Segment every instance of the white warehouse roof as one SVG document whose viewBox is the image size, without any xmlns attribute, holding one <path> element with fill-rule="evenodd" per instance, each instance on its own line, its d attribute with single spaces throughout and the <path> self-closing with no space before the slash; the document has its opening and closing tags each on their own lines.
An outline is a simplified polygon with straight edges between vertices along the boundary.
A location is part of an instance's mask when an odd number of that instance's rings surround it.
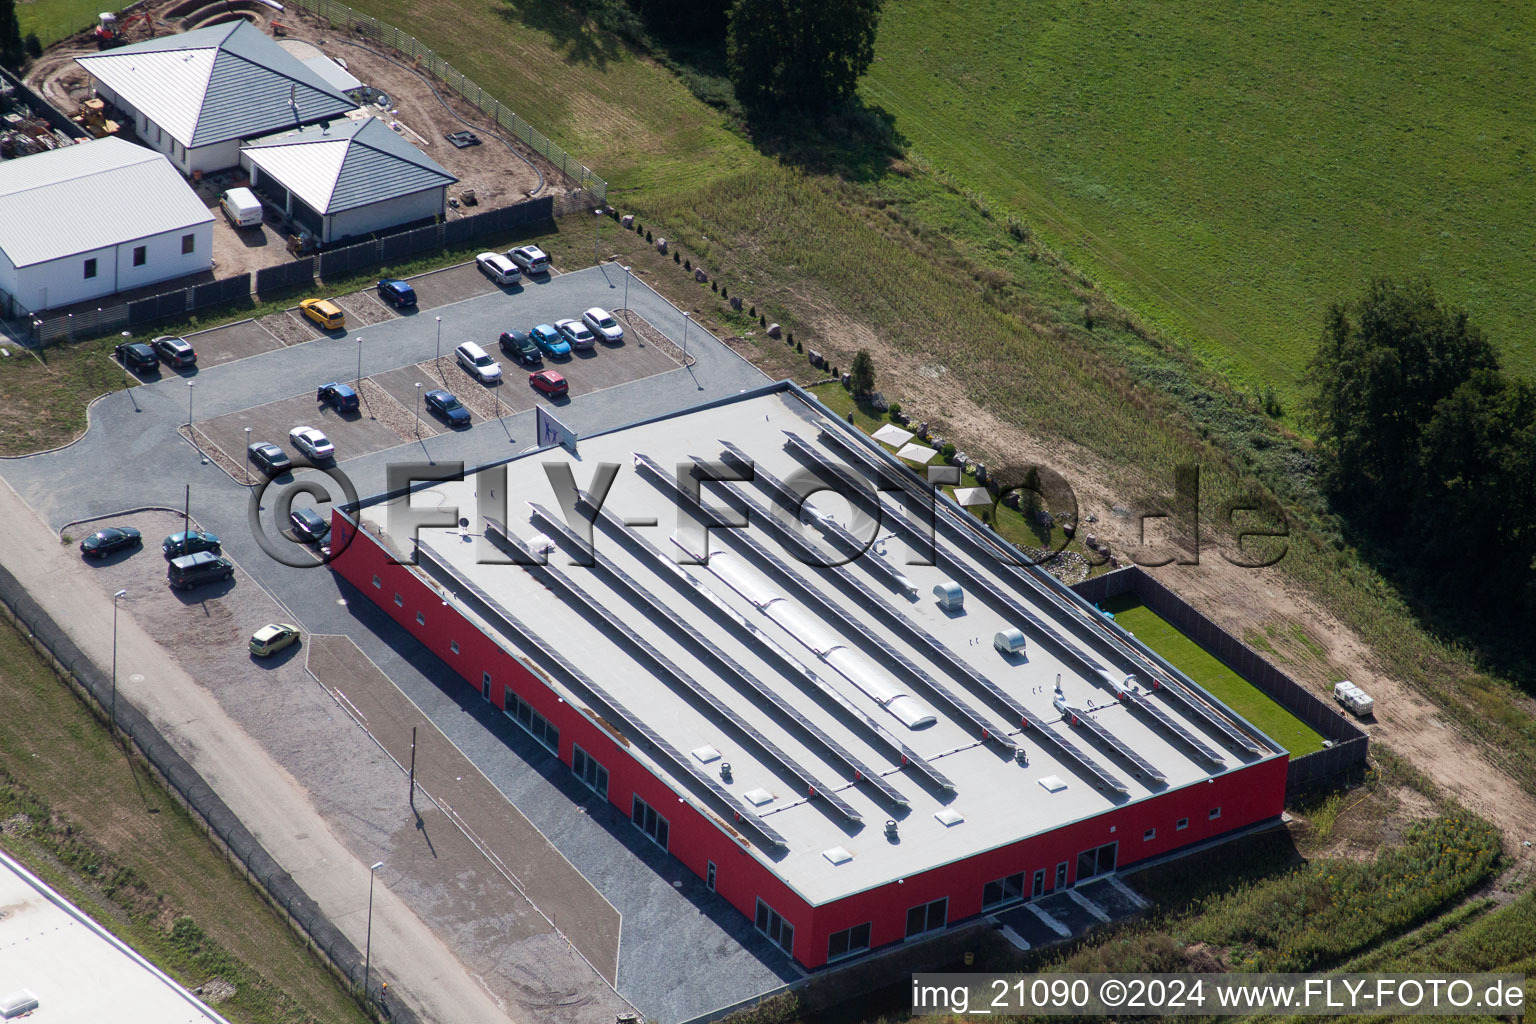
<svg viewBox="0 0 1536 1024">
<path fill-rule="evenodd" d="M 164 156 L 118 138 L 105 138 L 0 163 L 0 249 L 15 267 L 27 266 L 211 222 L 213 215 Z"/>
<path fill-rule="evenodd" d="M 252 24 L 244 20 L 153 39 L 100 54 L 77 58 L 77 63 L 126 103 L 161 127 L 185 147 L 198 147 L 262 134 L 344 113 L 357 104 Z"/>
<path fill-rule="evenodd" d="M 610 731 L 635 739 L 630 751 L 687 800 L 751 840 L 751 852 L 813 905 L 823 903 L 1285 754 L 1198 687 L 1167 670 L 1125 633 L 1042 573 L 1008 565 L 991 534 L 953 504 L 940 503 L 935 565 L 908 557 L 911 523 L 895 486 L 881 497 L 879 524 L 858 523 L 842 497 L 815 495 L 796 525 L 784 482 L 906 472 L 873 442 L 784 384 L 579 441 L 579 459 L 562 449 L 541 450 L 458 481 L 434 484 L 408 498 L 414 508 L 457 508 L 467 530 L 421 528 L 417 568 L 465 618 Z M 678 473 L 697 459 L 756 467 L 749 481 L 704 486 L 704 503 L 748 514 L 748 528 L 711 530 L 707 564 L 678 565 L 682 555 L 704 556 L 697 531 L 679 531 Z M 605 462 L 620 465 L 593 530 L 596 564 L 580 568 L 544 464 L 568 465 L 581 485 Z M 1027 651 L 1004 655 L 993 647 L 996 633 L 1020 627 L 1031 634 Z M 543 568 L 504 564 L 510 551 L 536 549 L 554 543 Z M 369 532 L 387 526 L 393 499 L 361 508 Z M 961 610 L 941 609 L 932 590 L 948 585 L 966 594 Z M 886 840 L 880 822 L 899 818 L 900 843 Z M 409 535 L 391 537 L 396 552 L 411 552 Z"/>
<path fill-rule="evenodd" d="M 257 139 L 242 147 L 242 157 L 284 186 L 318 213 L 331 214 L 428 189 L 448 186 L 459 180 L 380 120 L 370 117 L 357 120 L 346 119 Z"/>
<path fill-rule="evenodd" d="M 0 853 L 0 982 L 0 1000 L 26 992 L 36 999 L 36 1008 L 23 1018 L 30 1024 L 75 1024 L 79 1022 L 111 1022 L 115 1024 L 227 1024 L 226 1020 L 143 959 L 7 855 Z"/>
</svg>

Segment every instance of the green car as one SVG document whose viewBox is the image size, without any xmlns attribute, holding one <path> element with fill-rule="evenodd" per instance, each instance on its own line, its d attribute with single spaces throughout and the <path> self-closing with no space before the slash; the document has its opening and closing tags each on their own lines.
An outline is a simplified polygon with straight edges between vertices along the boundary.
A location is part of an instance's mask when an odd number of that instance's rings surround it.
<svg viewBox="0 0 1536 1024">
<path fill-rule="evenodd" d="M 285 623 L 273 623 L 265 626 L 255 632 L 249 644 L 251 654 L 256 657 L 267 657 L 296 643 L 300 637 L 300 631 L 297 626 Z"/>
</svg>

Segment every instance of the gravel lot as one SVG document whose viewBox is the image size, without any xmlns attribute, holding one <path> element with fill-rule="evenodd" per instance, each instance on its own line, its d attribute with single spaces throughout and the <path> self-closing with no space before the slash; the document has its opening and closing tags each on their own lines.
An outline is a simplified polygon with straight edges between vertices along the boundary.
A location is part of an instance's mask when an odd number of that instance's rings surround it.
<svg viewBox="0 0 1536 1024">
<path fill-rule="evenodd" d="M 348 329 L 353 330 L 396 318 L 397 314 L 389 307 L 379 300 L 373 290 L 363 290 L 337 298 L 337 303 L 346 311 Z"/>
<path fill-rule="evenodd" d="M 365 378 L 361 383 L 359 390 L 364 412 L 368 417 L 389 428 L 403 440 L 413 440 L 417 435 L 417 420 L 411 408 L 404 405 L 393 394 L 382 387 L 372 378 Z M 437 422 L 423 411 L 423 416 L 420 422 L 420 434 L 424 436 L 434 435 L 440 431 Z"/>
<path fill-rule="evenodd" d="M 255 321 L 285 345 L 295 345 L 314 340 L 322 336 L 321 332 L 308 321 L 299 316 L 295 308 L 267 315 Z"/>
<path fill-rule="evenodd" d="M 655 348 L 665 353 L 677 366 L 690 365 L 696 360 L 690 354 L 685 361 L 681 347 L 653 326 L 641 315 L 630 310 L 619 309 L 613 311 L 615 317 L 622 321 L 625 326 L 626 341 L 635 336 L 647 346 Z"/>
</svg>

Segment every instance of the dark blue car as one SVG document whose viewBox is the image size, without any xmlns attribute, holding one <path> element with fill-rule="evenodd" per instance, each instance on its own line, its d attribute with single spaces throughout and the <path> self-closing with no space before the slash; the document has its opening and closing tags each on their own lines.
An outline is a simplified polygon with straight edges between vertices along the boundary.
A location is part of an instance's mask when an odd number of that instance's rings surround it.
<svg viewBox="0 0 1536 1024">
<path fill-rule="evenodd" d="M 417 306 L 417 297 L 412 286 L 405 281 L 397 279 L 383 279 L 378 282 L 377 287 L 379 297 L 386 302 L 397 308 L 408 308 Z"/>
<path fill-rule="evenodd" d="M 353 387 L 340 383 L 333 382 L 321 386 L 317 392 L 317 401 L 331 406 L 339 412 L 349 412 L 356 411 L 359 407 L 359 397 Z"/>
<path fill-rule="evenodd" d="M 424 399 L 428 409 L 439 415 L 452 427 L 468 427 L 471 422 L 470 413 L 453 394 L 445 390 L 437 389 L 425 393 Z"/>
</svg>

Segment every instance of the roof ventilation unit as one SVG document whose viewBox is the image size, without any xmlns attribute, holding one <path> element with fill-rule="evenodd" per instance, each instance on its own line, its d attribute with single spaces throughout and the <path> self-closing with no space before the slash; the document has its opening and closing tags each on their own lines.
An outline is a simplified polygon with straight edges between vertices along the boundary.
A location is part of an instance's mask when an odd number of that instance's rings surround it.
<svg viewBox="0 0 1536 1024">
<path fill-rule="evenodd" d="M 896 820 L 892 819 L 888 819 L 885 823 L 884 832 L 887 839 L 894 841 L 898 838 L 898 824 Z"/>
<path fill-rule="evenodd" d="M 964 593 L 959 584 L 952 581 L 943 581 L 933 587 L 933 593 L 941 608 L 947 612 L 954 613 L 963 611 L 964 599 Z"/>
<path fill-rule="evenodd" d="M 993 641 L 995 649 L 1004 656 L 1008 656 L 1023 653 L 1026 646 L 1026 639 L 1022 631 L 1016 628 L 1010 628 L 996 633 Z"/>
<path fill-rule="evenodd" d="M 23 988 L 0 998 L 0 1018 L 8 1020 L 37 1009 L 39 1005 L 38 997 L 28 989 Z"/>
</svg>

